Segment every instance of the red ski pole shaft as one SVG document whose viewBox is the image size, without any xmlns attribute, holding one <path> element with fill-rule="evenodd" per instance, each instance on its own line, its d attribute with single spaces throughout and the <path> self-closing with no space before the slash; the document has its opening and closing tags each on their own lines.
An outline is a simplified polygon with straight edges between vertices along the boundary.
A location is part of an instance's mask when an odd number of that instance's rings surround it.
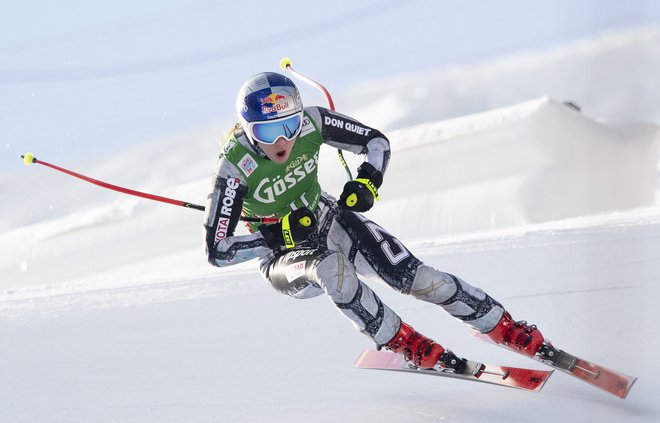
<svg viewBox="0 0 660 423">
<path fill-rule="evenodd" d="M 283 70 L 287 70 L 297 77 L 301 79 L 305 82 L 313 86 L 322 92 L 327 102 L 330 109 L 334 111 L 335 109 L 334 103 L 330 94 L 328 90 L 320 83 L 295 70 L 292 65 L 292 60 L 289 58 L 284 58 L 280 60 L 280 66 Z M 349 181 L 353 179 L 351 172 L 340 149 L 337 149 L 338 157 L 344 168 L 347 174 Z"/>
<path fill-rule="evenodd" d="M 104 188 L 127 194 L 151 200 L 197 210 L 204 211 L 205 207 L 197 204 L 143 192 L 119 186 L 95 179 L 90 177 L 64 168 L 38 159 L 29 152 L 24 155 L 20 155 L 26 165 L 37 163 L 93 184 Z M 259 218 L 241 217 L 241 220 L 253 222 L 274 223 L 279 220 L 275 218 Z"/>
<path fill-rule="evenodd" d="M 204 206 L 199 205 L 183 201 L 160 196 L 147 193 L 115 185 L 89 177 L 85 175 L 66 169 L 61 167 L 38 159 L 28 152 L 27 154 L 20 156 L 23 158 L 26 165 L 33 163 L 37 163 L 77 178 L 104 188 L 131 195 L 143 198 L 170 204 L 199 210 L 205 210 Z"/>
<path fill-rule="evenodd" d="M 279 62 L 282 69 L 290 71 L 294 75 L 311 85 L 320 90 L 325 97 L 327 102 L 330 109 L 334 111 L 335 109 L 334 103 L 329 92 L 323 85 L 318 82 L 313 80 L 297 71 L 292 67 L 292 60 L 289 58 L 284 58 Z"/>
</svg>

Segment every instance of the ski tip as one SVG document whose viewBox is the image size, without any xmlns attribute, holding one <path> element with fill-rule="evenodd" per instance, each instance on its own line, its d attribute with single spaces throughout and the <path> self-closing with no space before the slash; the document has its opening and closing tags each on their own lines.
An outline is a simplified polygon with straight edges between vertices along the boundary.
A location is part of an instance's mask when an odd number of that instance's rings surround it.
<svg viewBox="0 0 660 423">
<path fill-rule="evenodd" d="M 287 57 L 280 59 L 280 67 L 282 70 L 286 70 L 290 67 L 292 66 L 292 59 L 288 57 Z"/>
<path fill-rule="evenodd" d="M 626 399 L 630 391 L 637 380 L 637 377 L 632 377 L 627 388 L 620 397 L 622 399 Z"/>
<path fill-rule="evenodd" d="M 35 162 L 36 160 L 33 154 L 28 152 L 23 155 L 21 155 L 21 157 L 23 160 L 25 165 L 28 166 Z"/>
</svg>

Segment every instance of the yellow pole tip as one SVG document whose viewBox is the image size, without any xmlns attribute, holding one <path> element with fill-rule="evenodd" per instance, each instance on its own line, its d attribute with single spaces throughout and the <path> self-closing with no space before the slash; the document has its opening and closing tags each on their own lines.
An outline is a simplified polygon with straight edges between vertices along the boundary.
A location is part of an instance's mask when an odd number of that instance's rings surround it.
<svg viewBox="0 0 660 423">
<path fill-rule="evenodd" d="M 292 62 L 291 58 L 285 57 L 280 60 L 280 68 L 283 70 L 288 70 L 286 69 L 290 66 L 292 66 Z"/>
<path fill-rule="evenodd" d="M 25 165 L 31 165 L 34 161 L 34 157 L 32 153 L 26 153 L 26 154 L 22 156 L 24 160 Z"/>
</svg>

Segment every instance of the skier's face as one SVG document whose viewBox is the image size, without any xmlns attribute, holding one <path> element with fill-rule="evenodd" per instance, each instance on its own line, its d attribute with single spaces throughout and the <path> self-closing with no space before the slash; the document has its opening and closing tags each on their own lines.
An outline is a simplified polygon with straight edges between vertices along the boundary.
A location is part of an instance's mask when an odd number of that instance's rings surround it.
<svg viewBox="0 0 660 423">
<path fill-rule="evenodd" d="M 276 163 L 281 164 L 287 161 L 295 144 L 297 138 L 296 138 L 288 142 L 284 137 L 279 137 L 275 143 L 271 144 L 259 143 L 260 148 L 262 149 L 268 158 L 272 161 Z"/>
</svg>

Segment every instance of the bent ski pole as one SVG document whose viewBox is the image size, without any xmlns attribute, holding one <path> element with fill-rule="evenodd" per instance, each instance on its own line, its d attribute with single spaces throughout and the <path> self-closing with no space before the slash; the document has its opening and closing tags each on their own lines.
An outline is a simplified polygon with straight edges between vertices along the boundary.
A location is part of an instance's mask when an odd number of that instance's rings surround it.
<svg viewBox="0 0 660 423">
<path fill-rule="evenodd" d="M 323 85 L 318 82 L 313 80 L 297 71 L 292 67 L 292 61 L 289 57 L 280 59 L 280 66 L 283 70 L 287 70 L 302 80 L 320 90 L 325 97 L 327 102 L 330 109 L 334 111 L 335 109 L 334 103 L 327 89 Z M 349 180 L 353 179 L 351 172 L 347 164 L 343 155 L 342 150 L 337 149 L 339 159 L 347 174 Z"/>
<path fill-rule="evenodd" d="M 204 206 L 188 202 L 170 198 L 147 193 L 115 185 L 102 181 L 87 176 L 61 167 L 38 159 L 31 153 L 27 153 L 21 156 L 25 164 L 29 166 L 33 163 L 37 163 L 77 178 L 104 188 L 131 195 L 151 200 L 202 211 L 206 210 Z M 241 220 L 248 222 L 271 223 L 275 223 L 280 219 L 274 218 L 267 218 L 249 217 L 241 216 Z"/>
</svg>

